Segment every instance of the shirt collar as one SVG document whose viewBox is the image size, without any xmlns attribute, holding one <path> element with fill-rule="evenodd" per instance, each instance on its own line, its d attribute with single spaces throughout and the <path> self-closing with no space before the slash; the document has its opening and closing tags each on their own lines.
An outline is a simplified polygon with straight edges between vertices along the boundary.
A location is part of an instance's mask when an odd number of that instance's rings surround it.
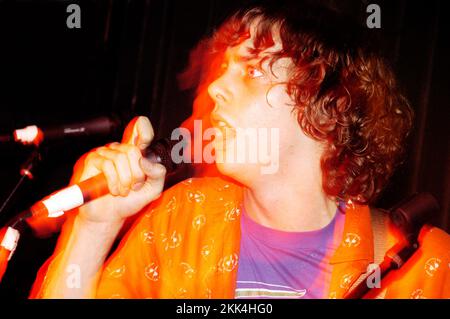
<svg viewBox="0 0 450 319">
<path fill-rule="evenodd" d="M 370 210 L 368 206 L 354 204 L 350 199 L 344 206 L 346 215 L 342 239 L 340 244 L 330 261 L 331 264 L 356 261 L 361 261 L 367 265 L 372 262 L 374 258 L 373 237 L 371 222 Z"/>
</svg>

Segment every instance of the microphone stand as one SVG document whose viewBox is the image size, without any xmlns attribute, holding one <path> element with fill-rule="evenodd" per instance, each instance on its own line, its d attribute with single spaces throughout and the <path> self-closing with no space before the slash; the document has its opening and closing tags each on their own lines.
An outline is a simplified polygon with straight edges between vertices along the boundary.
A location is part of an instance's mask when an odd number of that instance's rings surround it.
<svg viewBox="0 0 450 319">
<path fill-rule="evenodd" d="M 390 249 L 386 253 L 382 262 L 378 265 L 380 273 L 380 281 L 390 272 L 393 270 L 399 269 L 414 253 L 419 247 L 418 243 L 401 242 L 395 245 Z M 370 277 L 378 270 L 376 269 L 367 275 L 365 279 L 360 282 L 359 285 L 344 295 L 344 299 L 361 299 L 373 288 L 369 288 L 365 280 Z"/>
<path fill-rule="evenodd" d="M 6 269 L 7 264 L 14 252 L 20 236 L 21 227 L 25 226 L 24 221 L 34 216 L 40 216 L 52 218 L 60 216 L 66 211 L 83 205 L 85 202 L 104 195 L 108 192 L 107 189 L 97 186 L 104 180 L 104 176 L 101 174 L 79 183 L 79 185 L 73 185 L 55 193 L 43 201 L 39 201 L 28 209 L 17 216 L 12 218 L 7 224 L 5 228 L 0 229 L 0 283 Z M 168 173 L 166 177 L 176 173 L 184 167 L 182 163 L 177 164 L 172 161 L 170 151 L 177 142 L 167 139 L 160 139 L 153 143 L 146 151 L 144 155 L 147 159 L 165 166 Z M 35 161 L 40 158 L 39 152 L 35 153 L 22 167 L 21 174 L 30 177 L 32 176 L 31 170 L 35 165 Z"/>
<path fill-rule="evenodd" d="M 25 162 L 21 165 L 20 174 L 21 176 L 18 181 L 15 185 L 12 190 L 2 204 L 0 208 L 0 216 L 4 211 L 7 206 L 11 201 L 17 194 L 20 187 L 24 184 L 25 180 L 32 180 L 34 177 L 34 171 L 37 166 L 42 159 L 41 153 L 39 148 L 35 148 L 29 155 Z"/>
<path fill-rule="evenodd" d="M 9 260 L 11 259 L 14 253 L 18 243 L 20 236 L 25 226 L 24 222 L 29 214 L 29 210 L 26 210 L 14 217 L 7 223 L 5 227 L 0 230 L 0 284 L 6 271 Z"/>
<path fill-rule="evenodd" d="M 11 218 L 4 227 L 0 229 L 0 283 L 6 270 L 8 262 L 11 258 L 17 246 L 21 232 L 25 226 L 26 219 L 32 216 L 40 207 L 34 206 Z M 78 125 L 74 130 L 69 127 L 59 128 L 49 128 L 46 133 L 47 137 L 58 136 L 63 131 L 65 135 L 75 136 L 86 135 L 86 128 L 88 128 L 87 133 L 92 129 L 99 129 L 103 133 L 106 129 L 109 133 L 114 125 L 120 125 L 120 119 L 113 114 L 112 118 L 108 117 L 101 117 L 93 119 Z M 0 220 L 6 207 L 17 194 L 20 187 L 24 184 L 25 180 L 30 180 L 34 178 L 33 172 L 38 164 L 42 159 L 41 153 L 39 147 L 42 142 L 42 132 L 40 132 L 41 136 L 36 140 L 32 142 L 35 146 L 33 150 L 21 167 L 20 172 L 21 177 L 3 203 L 0 208 Z M 9 142 L 13 140 L 12 136 L 0 136 L 0 142 Z M 23 144 L 32 144 L 28 141 Z"/>
<path fill-rule="evenodd" d="M 29 214 L 28 210 L 14 217 L 7 223 L 5 227 L 0 230 L 0 283 L 6 270 L 8 261 L 10 260 L 17 246 L 18 241 L 20 237 L 20 234 L 24 225 L 25 216 L 30 215 Z M 23 185 L 26 180 L 32 180 L 34 177 L 34 170 L 38 165 L 42 158 L 39 148 L 35 148 L 30 154 L 26 160 L 21 166 L 20 173 L 21 177 L 5 200 L 0 208 L 0 216 L 4 211 L 7 206 L 15 196 L 17 196 L 19 188 Z"/>
</svg>

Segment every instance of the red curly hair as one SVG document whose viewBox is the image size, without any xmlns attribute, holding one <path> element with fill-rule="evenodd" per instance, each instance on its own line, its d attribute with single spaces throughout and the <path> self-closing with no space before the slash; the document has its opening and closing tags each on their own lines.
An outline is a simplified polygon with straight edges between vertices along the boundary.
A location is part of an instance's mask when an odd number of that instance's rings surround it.
<svg viewBox="0 0 450 319">
<path fill-rule="evenodd" d="M 321 159 L 322 183 L 325 193 L 334 198 L 362 203 L 370 203 L 378 196 L 399 163 L 404 151 L 405 140 L 412 126 L 413 113 L 406 99 L 399 90 L 394 74 L 388 64 L 372 45 L 367 31 L 353 23 L 349 18 L 322 7 L 299 4 L 292 6 L 266 6 L 240 10 L 224 22 L 214 35 L 199 45 L 196 51 L 203 50 L 203 58 L 197 61 L 211 61 L 208 72 L 204 72 L 199 87 L 205 87 L 218 76 L 213 72 L 227 48 L 237 45 L 249 36 L 250 25 L 255 25 L 254 55 L 274 45 L 272 36 L 275 27 L 282 41 L 282 49 L 271 56 L 270 66 L 281 57 L 290 57 L 294 64 L 286 90 L 295 102 L 295 109 L 301 129 L 310 137 L 326 143 L 326 148 Z M 194 56 L 200 56 L 197 51 Z"/>
</svg>

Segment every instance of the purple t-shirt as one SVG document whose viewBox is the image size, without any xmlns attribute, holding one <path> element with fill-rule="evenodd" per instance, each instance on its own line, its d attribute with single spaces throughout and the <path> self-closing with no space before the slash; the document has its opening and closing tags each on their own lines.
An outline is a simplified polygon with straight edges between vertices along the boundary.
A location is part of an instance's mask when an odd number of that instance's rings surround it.
<svg viewBox="0 0 450 319">
<path fill-rule="evenodd" d="M 241 238 L 237 285 L 235 293 L 235 298 L 326 298 L 329 288 L 332 268 L 329 262 L 340 243 L 343 231 L 345 216 L 341 209 L 337 209 L 335 216 L 329 224 L 320 230 L 305 232 L 284 232 L 262 226 L 249 218 L 243 209 L 241 220 Z"/>
</svg>

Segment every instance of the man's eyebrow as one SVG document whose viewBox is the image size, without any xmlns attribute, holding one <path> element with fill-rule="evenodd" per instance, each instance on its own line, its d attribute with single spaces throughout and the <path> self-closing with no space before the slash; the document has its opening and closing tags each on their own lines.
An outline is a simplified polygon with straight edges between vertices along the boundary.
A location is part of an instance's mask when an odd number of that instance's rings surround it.
<svg viewBox="0 0 450 319">
<path fill-rule="evenodd" d="M 255 61 L 262 64 L 263 63 L 271 58 L 270 54 L 268 51 L 267 53 L 263 52 L 262 54 L 247 54 L 243 55 L 237 54 L 233 57 L 234 61 L 240 63 L 246 63 L 251 61 Z"/>
<path fill-rule="evenodd" d="M 249 61 L 258 59 L 258 56 L 253 54 L 240 54 L 234 53 L 234 54 L 229 51 L 228 50 L 225 54 L 225 59 L 228 61 L 233 60 L 234 62 L 241 63 L 249 62 Z"/>
<path fill-rule="evenodd" d="M 234 58 L 236 62 L 249 62 L 249 61 L 257 59 L 257 56 L 253 55 L 236 55 Z"/>
<path fill-rule="evenodd" d="M 246 55 L 231 55 L 231 54 L 225 56 L 225 61 L 232 61 L 236 63 L 245 63 L 254 60 L 258 59 L 257 58 L 256 56 Z"/>
</svg>

